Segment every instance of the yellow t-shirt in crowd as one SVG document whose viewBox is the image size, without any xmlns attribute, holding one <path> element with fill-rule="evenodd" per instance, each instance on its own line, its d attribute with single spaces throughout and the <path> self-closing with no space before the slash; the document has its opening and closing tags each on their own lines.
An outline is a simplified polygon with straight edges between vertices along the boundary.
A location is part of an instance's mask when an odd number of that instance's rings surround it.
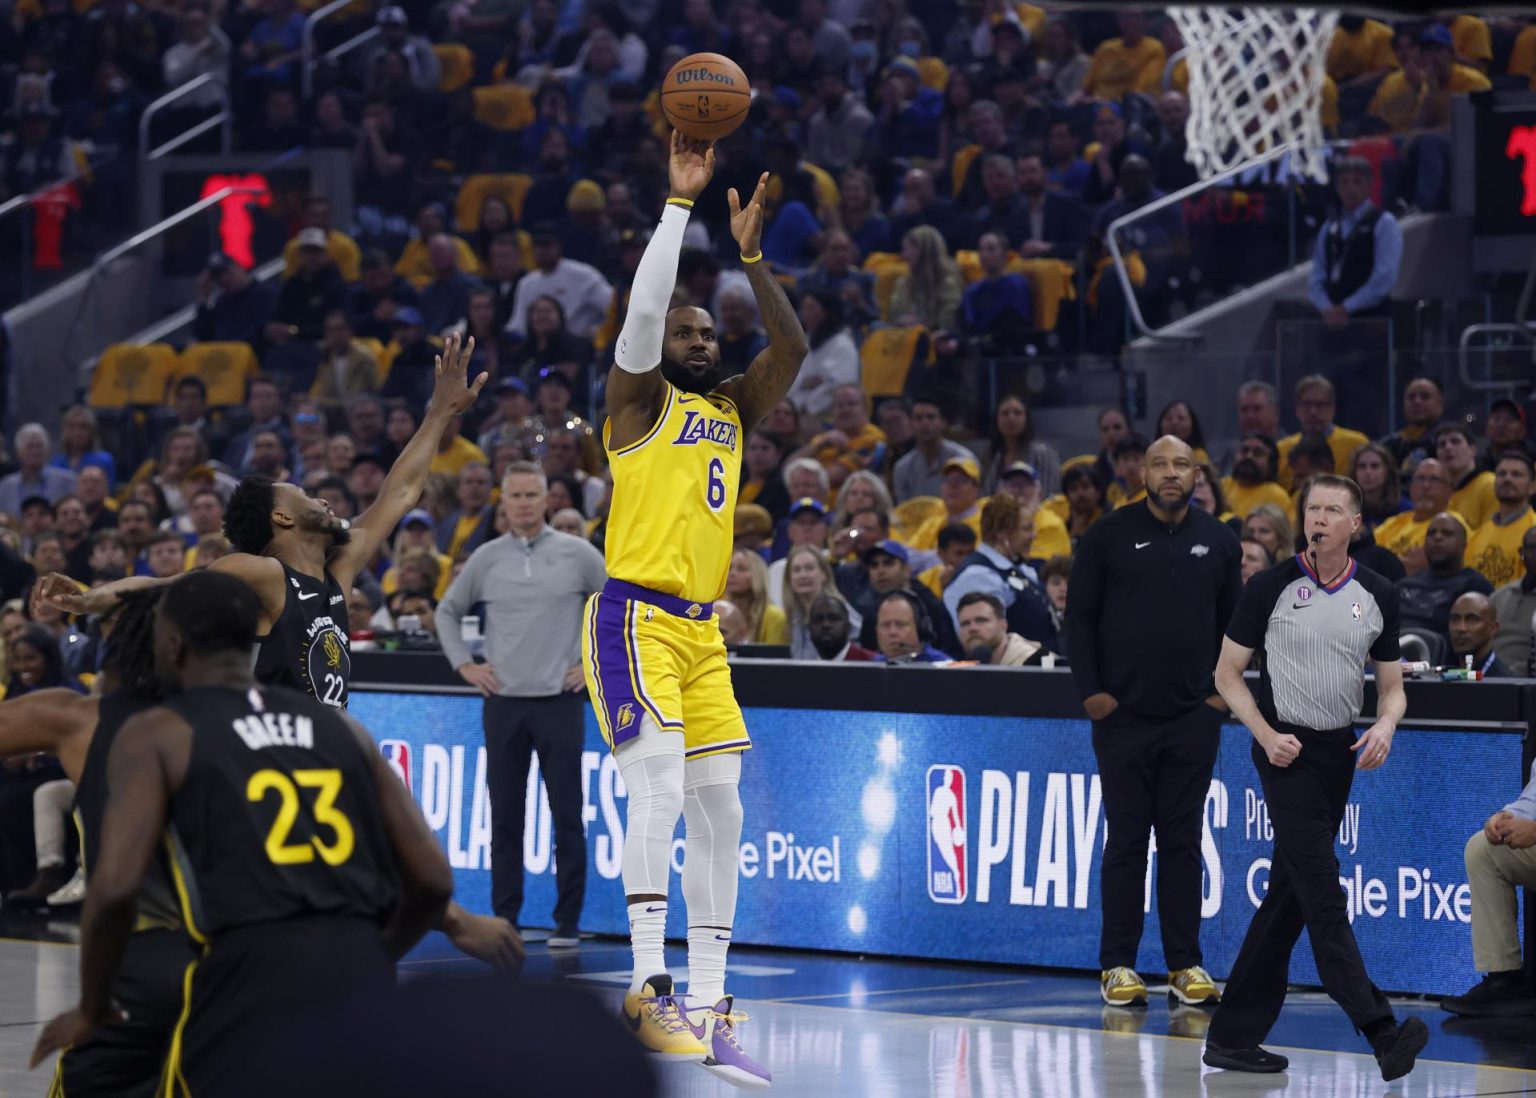
<svg viewBox="0 0 1536 1098">
<path fill-rule="evenodd" d="M 1042 506 L 1036 510 L 1033 522 L 1034 538 L 1029 556 L 1038 559 L 1049 559 L 1056 556 L 1071 556 L 1071 543 L 1069 533 L 1064 521 L 1052 510 Z"/>
<path fill-rule="evenodd" d="M 1377 543 L 1400 558 L 1404 557 L 1412 550 L 1423 546 L 1428 525 L 1433 516 L 1417 521 L 1412 511 L 1406 511 L 1387 519 L 1375 528 L 1374 536 Z"/>
<path fill-rule="evenodd" d="M 936 550 L 938 546 L 938 535 L 943 528 L 952 524 L 960 524 L 969 527 L 980 539 L 980 519 L 981 509 L 990 497 L 983 497 L 962 517 L 952 517 L 945 513 L 941 513 L 932 517 L 921 524 L 906 543 L 911 548 L 921 550 Z"/>
<path fill-rule="evenodd" d="M 1370 441 L 1364 434 L 1348 428 L 1335 425 L 1327 437 L 1327 441 L 1334 458 L 1334 471 L 1347 474 L 1353 453 Z M 1277 478 L 1282 486 L 1288 491 L 1294 489 L 1288 460 L 1290 452 L 1301 439 L 1301 434 L 1295 433 L 1280 439 L 1277 444 L 1280 462 Z"/>
<path fill-rule="evenodd" d="M 1250 486 L 1241 485 L 1231 477 L 1224 477 L 1221 481 L 1222 494 L 1227 505 L 1234 514 L 1244 519 L 1257 507 L 1266 503 L 1271 503 L 1286 511 L 1291 501 L 1284 488 L 1275 481 L 1266 481 Z"/>
<path fill-rule="evenodd" d="M 1034 538 L 1028 555 L 1032 558 L 1043 559 L 1071 554 L 1070 537 L 1064 523 L 1052 510 L 1042 506 L 1036 510 L 1033 522 Z M 936 515 L 918 527 L 908 544 L 915 550 L 937 550 L 939 532 L 946 526 L 957 523 L 968 527 L 980 537 L 980 516 L 987 499 L 983 497 L 964 518 L 954 519 L 945 514 Z"/>
<path fill-rule="evenodd" d="M 1111 484 L 1106 493 L 1109 510 L 1114 510 L 1125 506 L 1143 501 L 1148 497 L 1144 486 L 1133 495 L 1127 495 L 1125 488 L 1118 484 Z"/>
<path fill-rule="evenodd" d="M 1409 84 L 1403 72 L 1399 70 L 1388 74 L 1378 87 L 1367 112 L 1386 122 L 1393 131 L 1403 131 L 1411 126 L 1417 114 L 1422 99 L 1431 93 L 1427 81 L 1416 91 Z M 1453 64 L 1447 92 L 1454 94 L 1488 90 L 1492 83 L 1480 72 L 1462 64 Z"/>
<path fill-rule="evenodd" d="M 1455 52 L 1458 57 L 1486 63 L 1491 61 L 1493 57 L 1489 27 L 1485 21 L 1475 15 L 1463 14 L 1455 17 L 1450 28 Z"/>
<path fill-rule="evenodd" d="M 437 275 L 431 263 L 426 242 L 413 238 L 407 243 L 395 265 L 394 271 L 418 289 L 425 288 Z M 459 270 L 466 275 L 480 274 L 480 263 L 472 247 L 461 237 L 451 236 L 456 252 Z"/>
<path fill-rule="evenodd" d="M 1508 74 L 1528 77 L 1532 89 L 1536 91 L 1536 24 L 1524 28 L 1517 36 L 1508 59 L 1506 70 Z"/>
<path fill-rule="evenodd" d="M 916 576 L 916 581 L 925 586 L 936 596 L 942 598 L 944 589 L 943 579 L 945 570 L 945 566 L 941 564 L 930 567 Z"/>
<path fill-rule="evenodd" d="M 1495 588 L 1524 577 L 1526 571 L 1520 550 L 1526 532 L 1536 525 L 1536 511 L 1528 507 L 1523 515 L 1513 522 L 1501 526 L 1491 519 L 1476 528 L 1470 538 L 1465 558 L 1466 564 L 1481 573 Z"/>
<path fill-rule="evenodd" d="M 1495 478 L 1492 472 L 1485 470 L 1474 474 L 1452 493 L 1449 507 L 1463 516 L 1474 531 L 1487 522 L 1498 509 L 1498 503 L 1494 491 Z"/>
<path fill-rule="evenodd" d="M 753 639 L 753 643 L 771 645 L 788 645 L 790 641 L 787 617 L 784 610 L 770 604 L 766 606 Z"/>
<path fill-rule="evenodd" d="M 464 514 L 457 520 L 449 544 L 447 554 L 450 560 L 457 559 L 461 548 L 478 527 L 483 520 L 483 514 L 477 513 Z"/>
<path fill-rule="evenodd" d="M 1084 84 L 1084 89 L 1095 98 L 1113 101 L 1147 83 L 1160 88 L 1162 71 L 1167 56 L 1161 41 L 1144 35 L 1134 47 L 1128 47 L 1120 37 L 1105 40 L 1095 51 Z"/>
<path fill-rule="evenodd" d="M 360 279 L 360 248 L 350 236 L 333 229 L 328 231 L 326 251 L 346 281 L 350 283 Z M 291 278 L 299 269 L 301 251 L 297 235 L 283 249 L 284 266 L 283 279 Z"/>
<path fill-rule="evenodd" d="M 1327 74 L 1337 82 L 1349 81 L 1365 73 L 1398 68 L 1399 63 L 1393 48 L 1394 33 L 1390 25 L 1374 19 L 1365 19 L 1360 28 L 1352 34 L 1341 27 L 1336 27 L 1330 42 L 1325 64 Z"/>
<path fill-rule="evenodd" d="M 850 437 L 846 448 L 840 448 L 828 442 L 821 435 L 811 441 L 812 456 L 825 467 L 841 464 L 853 472 L 868 468 L 880 446 L 886 442 L 886 436 L 882 429 L 871 423 L 866 423 L 854 436 Z"/>
<path fill-rule="evenodd" d="M 455 437 L 447 450 L 441 450 L 433 456 L 429 469 L 430 473 L 435 474 L 456 475 L 467 464 L 474 462 L 489 465 L 489 461 L 483 450 L 473 442 L 461 435 Z"/>
</svg>

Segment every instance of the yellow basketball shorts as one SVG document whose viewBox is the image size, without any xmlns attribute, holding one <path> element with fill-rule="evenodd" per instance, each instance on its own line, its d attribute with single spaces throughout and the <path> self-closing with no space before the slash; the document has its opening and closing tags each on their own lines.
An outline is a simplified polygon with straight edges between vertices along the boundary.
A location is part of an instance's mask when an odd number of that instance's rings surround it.
<svg viewBox="0 0 1536 1098">
<path fill-rule="evenodd" d="M 724 644 L 710 603 L 695 603 L 612 578 L 586 604 L 583 633 L 583 660 L 586 683 L 604 739 L 612 750 L 638 735 L 642 717 L 649 715 L 660 729 L 683 733 L 685 759 L 746 750 L 752 745 L 734 692 Z"/>
</svg>

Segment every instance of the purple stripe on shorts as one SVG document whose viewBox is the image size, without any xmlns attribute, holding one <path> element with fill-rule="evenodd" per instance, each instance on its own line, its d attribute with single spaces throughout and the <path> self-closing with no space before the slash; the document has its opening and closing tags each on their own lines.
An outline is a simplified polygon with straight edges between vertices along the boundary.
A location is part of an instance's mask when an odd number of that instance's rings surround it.
<svg viewBox="0 0 1536 1098">
<path fill-rule="evenodd" d="M 626 639 L 626 601 L 601 592 L 597 597 L 591 640 L 597 678 L 600 683 L 606 721 L 614 747 L 638 735 L 643 708 L 636 694 L 630 668 Z"/>
</svg>

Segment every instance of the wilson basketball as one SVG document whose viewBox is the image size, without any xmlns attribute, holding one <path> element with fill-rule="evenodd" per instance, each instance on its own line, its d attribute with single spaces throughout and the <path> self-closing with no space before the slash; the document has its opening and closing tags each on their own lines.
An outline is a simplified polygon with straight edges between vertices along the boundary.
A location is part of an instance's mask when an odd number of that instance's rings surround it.
<svg viewBox="0 0 1536 1098">
<path fill-rule="evenodd" d="M 733 132 L 746 119 L 751 103 L 751 89 L 743 70 L 731 59 L 717 53 L 703 52 L 691 55 L 679 61 L 665 76 L 661 89 L 661 105 L 664 116 L 672 127 L 686 136 L 703 140 L 718 140 Z"/>
</svg>

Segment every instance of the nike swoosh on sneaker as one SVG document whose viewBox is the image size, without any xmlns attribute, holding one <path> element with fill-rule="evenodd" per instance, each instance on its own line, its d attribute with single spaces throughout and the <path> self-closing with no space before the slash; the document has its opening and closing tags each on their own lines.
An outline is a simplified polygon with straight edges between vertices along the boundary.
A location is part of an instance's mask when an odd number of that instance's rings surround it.
<svg viewBox="0 0 1536 1098">
<path fill-rule="evenodd" d="M 621 1012 L 625 1020 L 631 1031 L 637 1033 L 640 1031 L 642 1023 L 641 1015 L 638 1011 L 635 1016 L 630 1016 L 626 1009 Z"/>
<path fill-rule="evenodd" d="M 708 1025 L 707 1020 L 697 1025 L 693 1024 L 687 1016 L 686 1011 L 682 1013 L 683 1022 L 696 1039 L 702 1042 L 705 1037 Z"/>
</svg>

